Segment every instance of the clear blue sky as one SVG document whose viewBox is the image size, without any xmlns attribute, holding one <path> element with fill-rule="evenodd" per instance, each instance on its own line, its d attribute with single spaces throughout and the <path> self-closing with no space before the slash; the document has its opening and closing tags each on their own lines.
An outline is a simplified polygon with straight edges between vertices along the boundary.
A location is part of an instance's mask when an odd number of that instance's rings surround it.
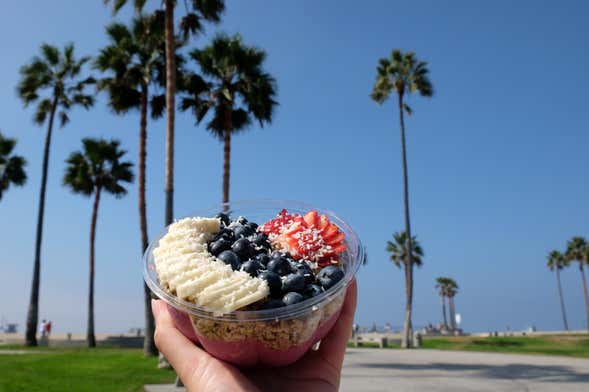
<svg viewBox="0 0 589 392">
<path fill-rule="evenodd" d="M 429 63 L 436 94 L 432 100 L 411 99 L 415 114 L 407 120 L 410 185 L 414 228 L 425 249 L 424 267 L 415 273 L 415 324 L 439 321 L 440 304 L 433 286 L 436 275 L 454 276 L 462 288 L 456 302 L 467 330 L 536 327 L 549 330 L 561 327 L 554 275 L 545 268 L 545 257 L 550 248 L 562 248 L 571 235 L 589 235 L 589 209 L 587 97 L 589 89 L 588 4 L 582 1 L 450 2 L 326 1 L 228 1 L 224 22 L 191 45 L 203 45 L 216 30 L 241 33 L 245 41 L 268 50 L 267 69 L 278 79 L 280 107 L 271 126 L 233 138 L 231 199 L 268 198 L 298 199 L 334 210 L 354 225 L 368 249 L 370 261 L 359 273 L 360 297 L 357 317 L 360 324 L 402 324 L 404 293 L 402 273 L 389 262 L 384 247 L 393 232 L 403 227 L 402 186 L 398 115 L 391 102 L 380 108 L 369 99 L 378 58 L 388 55 L 392 48 L 411 49 Z M 29 180 L 25 188 L 10 190 L 0 203 L 0 315 L 23 326 L 29 297 L 44 129 L 32 124 L 32 110 L 23 108 L 15 93 L 19 67 L 30 60 L 42 42 L 61 45 L 74 40 L 78 54 L 94 54 L 106 43 L 104 27 L 113 17 L 100 1 L 24 1 L 4 3 L 0 26 L 0 45 L 5 53 L 0 64 L 0 130 L 19 139 L 17 151 L 27 157 Z M 109 112 L 101 95 L 92 111 L 73 110 L 70 124 L 54 133 L 50 163 L 42 263 L 40 317 L 53 319 L 57 331 L 85 331 L 88 269 L 88 244 L 91 201 L 70 193 L 61 186 L 65 158 L 87 136 L 118 137 L 135 162 L 137 154 L 138 114 L 118 117 Z M 120 332 L 142 324 L 140 253 L 136 185 L 122 201 L 104 196 L 97 230 L 96 331 Z M 222 146 L 201 128 L 195 127 L 189 114 L 177 115 L 175 216 L 179 217 L 221 200 Z M 164 120 L 148 124 L 148 223 L 151 236 L 163 226 Z M 571 327 L 583 328 L 584 320 L 579 270 L 573 267 L 562 275 Z M 117 19 L 128 21 L 131 12 L 123 12 Z"/>
</svg>

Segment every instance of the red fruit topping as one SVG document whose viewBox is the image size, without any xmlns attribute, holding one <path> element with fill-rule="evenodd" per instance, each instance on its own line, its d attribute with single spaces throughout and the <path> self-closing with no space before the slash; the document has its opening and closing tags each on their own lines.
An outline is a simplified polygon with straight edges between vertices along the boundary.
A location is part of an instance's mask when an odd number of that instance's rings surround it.
<svg viewBox="0 0 589 392">
<path fill-rule="evenodd" d="M 326 215 L 319 215 L 314 209 L 303 216 L 296 214 L 290 214 L 283 209 L 278 216 L 262 225 L 259 230 L 266 234 L 272 242 L 281 248 L 291 253 L 294 258 L 310 260 L 317 263 L 319 267 L 339 263 L 338 254 L 346 250 L 345 236 L 335 224 L 331 223 Z"/>
<path fill-rule="evenodd" d="M 288 213 L 286 209 L 282 209 L 279 213 L 276 218 L 272 219 L 260 226 L 258 230 L 268 235 L 271 239 L 281 234 L 283 228 L 292 224 L 295 216 Z"/>
</svg>

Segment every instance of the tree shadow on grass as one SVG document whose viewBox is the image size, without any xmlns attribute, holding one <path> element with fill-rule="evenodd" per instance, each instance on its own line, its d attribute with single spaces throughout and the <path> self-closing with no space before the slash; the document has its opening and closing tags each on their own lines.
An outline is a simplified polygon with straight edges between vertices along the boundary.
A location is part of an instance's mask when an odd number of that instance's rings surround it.
<svg viewBox="0 0 589 392">
<path fill-rule="evenodd" d="M 525 380 L 536 380 L 546 382 L 560 382 L 589 383 L 589 373 L 579 372 L 567 366 L 549 365 L 544 366 L 519 364 L 492 365 L 478 364 L 456 364 L 446 363 L 412 364 L 388 363 L 389 364 L 376 363 L 372 364 L 368 363 L 361 363 L 354 366 L 368 368 L 413 371 L 429 371 L 458 372 L 469 372 L 474 376 L 478 378 L 512 380 L 516 379 Z M 427 377 L 427 374 L 420 373 L 418 377 Z"/>
</svg>

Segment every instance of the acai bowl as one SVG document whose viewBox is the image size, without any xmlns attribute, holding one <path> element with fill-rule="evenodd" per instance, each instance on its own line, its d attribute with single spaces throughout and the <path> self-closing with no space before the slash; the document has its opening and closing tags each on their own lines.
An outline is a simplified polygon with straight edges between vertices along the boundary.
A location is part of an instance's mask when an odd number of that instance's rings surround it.
<svg viewBox="0 0 589 392">
<path fill-rule="evenodd" d="M 187 217 L 177 220 L 152 241 L 143 258 L 144 279 L 154 294 L 165 302 L 177 328 L 189 339 L 215 357 L 242 367 L 265 366 L 273 367 L 291 364 L 300 358 L 329 332 L 337 320 L 343 304 L 347 287 L 354 277 L 365 256 L 362 244 L 350 226 L 332 212 L 299 202 L 267 200 L 256 200 L 230 203 L 199 211 Z"/>
</svg>

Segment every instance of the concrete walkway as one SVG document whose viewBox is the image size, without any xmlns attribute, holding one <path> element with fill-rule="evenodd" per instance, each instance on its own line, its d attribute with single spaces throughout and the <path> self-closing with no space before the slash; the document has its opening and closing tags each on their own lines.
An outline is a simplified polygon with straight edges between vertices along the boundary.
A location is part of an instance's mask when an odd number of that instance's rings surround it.
<svg viewBox="0 0 589 392">
<path fill-rule="evenodd" d="M 414 350 L 406 351 L 387 349 L 347 349 L 340 390 L 344 392 L 373 392 L 382 391 L 409 392 L 468 391 L 485 392 L 522 391 L 557 392 L 589 391 L 589 359 L 581 359 L 561 357 L 463 352 L 428 350 Z M 185 388 L 175 388 L 170 385 L 146 386 L 145 390 L 151 392 L 183 392 Z"/>
<path fill-rule="evenodd" d="M 0 355 L 13 355 L 34 354 L 41 354 L 48 353 L 51 351 L 33 350 L 22 350 L 4 349 L 0 349 Z"/>
<path fill-rule="evenodd" d="M 341 391 L 425 391 L 429 392 L 442 391 L 556 391 L 560 392 L 577 391 L 589 391 L 589 359 L 541 356 L 425 350 L 412 350 L 408 351 L 380 349 L 349 349 L 344 364 Z"/>
</svg>

